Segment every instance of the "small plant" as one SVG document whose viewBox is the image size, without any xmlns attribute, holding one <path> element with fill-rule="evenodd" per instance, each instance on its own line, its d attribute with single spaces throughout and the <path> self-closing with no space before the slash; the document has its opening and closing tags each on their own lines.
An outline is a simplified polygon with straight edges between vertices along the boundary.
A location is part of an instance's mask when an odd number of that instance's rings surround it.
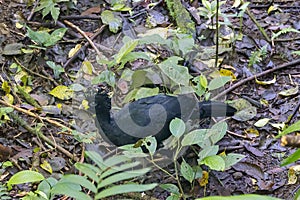
<svg viewBox="0 0 300 200">
<path fill-rule="evenodd" d="M 176 179 L 179 187 L 173 184 L 165 184 L 161 185 L 162 188 L 170 192 L 171 194 L 170 198 L 175 199 L 185 198 L 184 192 L 182 188 L 181 183 L 178 178 L 179 174 L 185 178 L 189 182 L 193 185 L 194 180 L 200 180 L 201 186 L 205 186 L 208 181 L 208 173 L 202 169 L 201 165 L 206 165 L 212 170 L 223 171 L 228 169 L 239 161 L 244 158 L 244 155 L 232 153 L 226 155 L 225 152 L 219 154 L 219 145 L 215 144 L 222 139 L 225 135 L 227 130 L 227 124 L 224 122 L 219 122 L 214 125 L 209 129 L 197 129 L 185 134 L 186 130 L 185 123 L 180 119 L 176 118 L 170 122 L 170 130 L 177 142 L 177 147 L 175 153 L 174 159 L 174 163 L 176 175 L 175 179 Z M 197 145 L 202 149 L 198 154 L 198 166 L 191 166 L 184 160 L 181 162 L 179 170 L 177 166 L 177 161 L 179 153 L 185 146 Z M 153 149 L 148 147 L 150 154 L 154 154 L 153 150 L 155 150 L 155 144 Z"/>
<path fill-rule="evenodd" d="M 35 192 L 30 192 L 27 196 L 22 199 L 26 200 L 37 198 L 42 200 L 49 199 L 54 199 L 56 195 L 64 195 L 82 200 L 101 199 L 106 197 L 132 192 L 141 192 L 153 189 L 158 184 L 140 184 L 126 181 L 143 175 L 149 172 L 150 168 L 136 169 L 132 169 L 139 165 L 139 162 L 131 162 L 128 157 L 121 155 L 116 155 L 105 160 L 96 152 L 86 152 L 86 156 L 96 165 L 85 163 L 76 163 L 75 167 L 86 176 L 82 176 L 73 174 L 65 175 L 59 180 L 54 179 L 52 177 L 45 179 L 43 175 L 38 172 L 27 170 L 21 171 L 12 176 L 7 183 L 8 188 L 11 189 L 12 185 L 37 182 L 42 181 Z"/>
<path fill-rule="evenodd" d="M 43 19 L 46 15 L 50 14 L 52 14 L 51 15 L 55 22 L 56 23 L 58 19 L 60 12 L 60 10 L 58 6 L 58 3 L 63 2 L 69 2 L 69 0 L 41 0 L 39 3 L 38 7 L 36 7 L 35 12 L 42 10 Z"/>
<path fill-rule="evenodd" d="M 249 62 L 248 66 L 252 66 L 260 62 L 266 57 L 267 53 L 267 45 L 264 45 L 263 47 L 256 51 L 252 52 L 250 58 L 249 57 Z"/>
</svg>

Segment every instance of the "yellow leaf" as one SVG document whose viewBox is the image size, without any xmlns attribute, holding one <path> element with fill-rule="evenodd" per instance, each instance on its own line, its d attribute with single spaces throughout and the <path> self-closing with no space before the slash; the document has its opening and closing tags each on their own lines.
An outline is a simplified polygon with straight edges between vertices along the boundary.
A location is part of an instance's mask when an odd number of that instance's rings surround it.
<svg viewBox="0 0 300 200">
<path fill-rule="evenodd" d="M 82 65 L 82 69 L 84 73 L 91 75 L 92 75 L 93 70 L 93 66 L 90 61 L 83 61 Z"/>
<path fill-rule="evenodd" d="M 298 86 L 298 84 L 296 87 L 288 89 L 289 90 L 284 90 L 280 92 L 279 91 L 279 95 L 286 96 L 291 96 L 297 94 L 299 89 Z"/>
<path fill-rule="evenodd" d="M 10 86 L 9 86 L 7 81 L 4 81 L 2 84 L 2 90 L 7 94 L 9 94 L 11 89 Z"/>
<path fill-rule="evenodd" d="M 260 128 L 266 125 L 270 120 L 269 118 L 264 118 L 259 120 L 253 125 Z"/>
<path fill-rule="evenodd" d="M 6 95 L 2 97 L 4 101 L 9 103 L 12 104 L 13 104 L 14 98 L 11 94 L 6 94 Z"/>
<path fill-rule="evenodd" d="M 231 76 L 233 81 L 236 80 L 236 77 L 232 71 L 225 69 L 221 69 L 219 70 L 222 77 L 223 76 Z"/>
<path fill-rule="evenodd" d="M 296 165 L 291 167 L 290 166 L 288 173 L 288 184 L 295 184 L 297 181 L 297 176 L 300 172 L 300 165 Z"/>
<path fill-rule="evenodd" d="M 241 0 L 235 0 L 233 5 L 232 8 L 236 8 L 241 4 Z"/>
<path fill-rule="evenodd" d="M 87 100 L 83 100 L 80 107 L 82 107 L 86 110 L 90 109 L 89 108 L 89 102 Z"/>
<path fill-rule="evenodd" d="M 255 79 L 257 84 L 263 85 L 267 85 L 274 84 L 276 81 L 276 76 L 274 76 L 274 78 L 272 80 L 268 81 L 259 81 L 256 77 Z"/>
<path fill-rule="evenodd" d="M 259 131 L 255 129 L 251 128 L 250 128 L 246 130 L 245 129 L 245 133 L 248 135 L 252 135 L 256 137 L 259 136 Z"/>
<path fill-rule="evenodd" d="M 69 89 L 67 86 L 59 85 L 49 92 L 49 94 L 53 95 L 53 96 L 58 98 L 62 100 L 67 100 L 71 98 L 73 94 L 73 90 Z"/>
<path fill-rule="evenodd" d="M 207 171 L 203 171 L 202 174 L 202 178 L 198 180 L 199 185 L 203 187 L 207 185 L 208 184 L 209 174 Z"/>
<path fill-rule="evenodd" d="M 51 165 L 45 160 L 41 165 L 40 163 L 40 167 L 45 170 L 49 172 L 51 175 L 53 171 Z"/>
<path fill-rule="evenodd" d="M 77 44 L 76 46 L 69 51 L 68 56 L 70 58 L 74 56 L 81 48 L 81 44 Z"/>
</svg>

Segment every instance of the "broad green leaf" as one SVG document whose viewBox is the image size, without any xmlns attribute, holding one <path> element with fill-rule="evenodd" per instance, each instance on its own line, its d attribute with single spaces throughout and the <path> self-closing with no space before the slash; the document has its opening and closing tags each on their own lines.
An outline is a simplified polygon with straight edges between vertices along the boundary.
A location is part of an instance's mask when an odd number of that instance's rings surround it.
<svg viewBox="0 0 300 200">
<path fill-rule="evenodd" d="M 138 100 L 139 99 L 148 97 L 157 95 L 159 92 L 159 88 L 148 88 L 142 87 L 138 89 L 134 97 L 134 99 Z"/>
<path fill-rule="evenodd" d="M 67 183 L 78 184 L 90 190 L 95 193 L 97 192 L 97 190 L 93 183 L 89 181 L 86 177 L 78 175 L 72 174 L 67 174 L 69 175 L 64 175 L 58 183 Z"/>
<path fill-rule="evenodd" d="M 231 80 L 231 77 L 229 76 L 220 76 L 222 77 L 217 77 L 211 80 L 208 86 L 208 90 L 213 90 L 223 87 L 225 84 Z"/>
<path fill-rule="evenodd" d="M 221 156 L 217 155 L 212 155 L 214 156 L 209 156 L 203 159 L 199 164 L 204 164 L 210 168 L 210 169 L 218 171 L 224 171 L 225 169 L 225 162 L 223 158 Z"/>
<path fill-rule="evenodd" d="M 92 84 L 97 84 L 105 82 L 109 85 L 113 87 L 115 86 L 115 76 L 114 72 L 113 72 L 109 70 L 104 70 L 106 71 L 102 71 L 98 76 L 93 79 L 92 80 Z"/>
<path fill-rule="evenodd" d="M 175 136 L 177 138 L 181 137 L 184 133 L 186 128 L 185 125 L 185 124 L 181 119 L 177 118 L 173 119 L 170 123 L 169 128 L 173 136 Z"/>
<path fill-rule="evenodd" d="M 188 68 L 177 64 L 178 62 L 178 61 L 182 60 L 182 58 L 174 56 L 171 57 L 157 65 L 159 66 L 159 67 L 164 74 L 177 84 L 180 85 L 188 86 L 189 85 L 189 81 L 191 77 L 191 76 L 188 71 Z"/>
<path fill-rule="evenodd" d="M 286 166 L 287 165 L 295 162 L 299 160 L 300 158 L 300 149 L 297 150 L 292 154 L 287 157 L 287 158 L 282 161 L 280 165 L 282 166 Z"/>
<path fill-rule="evenodd" d="M 48 39 L 50 38 L 50 34 L 48 32 L 44 31 L 36 31 L 36 32 L 31 29 L 28 26 L 27 28 L 27 33 L 26 35 L 32 40 L 40 45 L 41 45 L 45 44 Z"/>
<path fill-rule="evenodd" d="M 115 166 L 112 168 L 107 169 L 106 171 L 101 174 L 100 178 L 103 179 L 108 176 L 115 173 L 136 167 L 136 166 L 140 165 L 140 162 L 136 161 L 137 162 L 130 162 L 117 166 Z M 131 144 L 130 146 L 132 146 Z"/>
<path fill-rule="evenodd" d="M 245 195 L 229 196 L 213 196 L 207 197 L 196 199 L 197 200 L 280 200 L 280 199 L 268 196 L 259 195 L 253 194 L 247 194 Z"/>
<path fill-rule="evenodd" d="M 207 131 L 209 130 L 205 129 L 196 129 L 198 130 L 194 130 L 185 135 L 184 136 L 183 140 L 181 141 L 181 145 L 183 146 L 187 146 L 199 143 L 203 141 L 206 137 Z"/>
<path fill-rule="evenodd" d="M 87 157 L 93 161 L 101 170 L 105 170 L 107 167 L 104 165 L 103 160 L 103 159 L 97 152 L 93 151 L 86 151 L 85 153 Z"/>
<path fill-rule="evenodd" d="M 55 65 L 57 64 L 51 61 L 47 61 L 46 63 L 53 71 L 55 80 L 56 79 L 58 79 L 60 74 L 66 71 L 64 69 L 61 65 Z"/>
<path fill-rule="evenodd" d="M 229 169 L 232 166 L 237 163 L 245 157 L 244 155 L 240 154 L 232 153 L 230 153 L 224 157 L 225 163 L 225 169 Z"/>
<path fill-rule="evenodd" d="M 81 185 L 80 187 L 79 183 L 61 182 L 59 182 L 52 188 L 51 193 L 53 195 L 59 194 L 60 195 L 64 195 L 78 199 L 83 200 L 92 200 L 92 198 L 88 195 L 83 192 L 81 192 Z"/>
<path fill-rule="evenodd" d="M 181 34 L 180 36 L 179 34 L 179 38 L 181 35 L 181 39 L 180 37 L 176 42 L 178 46 L 178 50 L 182 51 L 181 52 L 181 54 L 178 54 L 184 56 L 193 49 L 194 45 L 194 40 L 192 36 L 192 35 Z"/>
<path fill-rule="evenodd" d="M 41 181 L 45 179 L 43 175 L 41 173 L 29 170 L 22 170 L 24 171 L 20 171 L 15 174 L 8 180 L 7 185 L 10 190 L 11 188 L 12 185 L 27 183 L 36 182 Z"/>
<path fill-rule="evenodd" d="M 91 180 L 93 180 L 97 182 L 99 182 L 99 180 L 98 176 L 100 175 L 101 171 L 100 169 L 90 164 L 86 163 L 75 163 L 75 168 L 79 170 L 81 172 L 88 176 Z"/>
<path fill-rule="evenodd" d="M 59 85 L 49 92 L 49 94 L 53 95 L 53 96 L 58 98 L 62 100 L 67 100 L 71 98 L 72 98 L 73 94 L 73 90 L 72 90 L 66 86 L 60 85 Z"/>
<path fill-rule="evenodd" d="M 95 196 L 95 199 L 100 199 L 111 196 L 119 194 L 122 194 L 132 192 L 141 192 L 145 191 L 150 190 L 157 186 L 157 184 L 147 184 L 143 185 L 135 184 L 125 184 L 123 185 L 118 185 L 110 187 L 102 191 Z"/>
<path fill-rule="evenodd" d="M 179 189 L 176 185 L 172 184 L 161 184 L 160 187 L 165 190 L 173 194 L 178 194 L 179 196 L 180 192 L 179 194 Z"/>
<path fill-rule="evenodd" d="M 254 126 L 255 126 L 259 128 L 263 127 L 271 120 L 268 118 L 264 118 L 259 120 L 255 123 L 254 122 Z"/>
<path fill-rule="evenodd" d="M 116 32 L 121 28 L 122 24 L 122 19 L 118 16 L 115 15 L 114 12 L 107 10 L 106 10 L 101 13 L 101 18 L 103 23 L 109 25 L 109 30 L 114 33 L 118 33 Z"/>
<path fill-rule="evenodd" d="M 117 182 L 122 181 L 136 177 L 138 177 L 143 175 L 150 171 L 150 168 L 145 168 L 141 169 L 129 171 L 120 172 L 116 174 L 114 174 L 101 181 L 100 182 L 97 187 L 99 189 L 110 185 Z"/>
<path fill-rule="evenodd" d="M 126 63 L 137 60 L 137 59 L 141 59 L 150 61 L 152 59 L 146 54 L 148 53 L 142 52 L 129 52 L 127 55 L 123 56 L 122 60 L 121 58 L 121 64 L 119 68 L 118 66 L 118 69 L 122 69 Z"/>
<path fill-rule="evenodd" d="M 105 164 L 106 168 L 110 168 L 118 165 L 122 163 L 130 161 L 130 158 L 126 157 L 128 156 L 122 155 L 117 155 L 119 156 L 114 156 L 107 158 L 104 162 L 104 166 Z"/>
<path fill-rule="evenodd" d="M 219 146 L 218 145 L 214 145 L 212 146 L 208 146 L 204 148 L 199 152 L 198 157 L 198 163 L 199 163 L 205 158 L 209 156 L 217 155 L 219 148 Z"/>
<path fill-rule="evenodd" d="M 195 174 L 192 167 L 183 159 L 183 160 L 180 166 L 180 171 L 182 175 L 185 179 L 191 183 L 192 183 L 193 179 L 194 181 Z"/>
<path fill-rule="evenodd" d="M 65 33 L 68 29 L 66 28 L 59 28 L 52 32 L 50 36 L 43 45 L 46 47 L 52 46 L 56 44 L 58 41 L 62 39 Z"/>
<path fill-rule="evenodd" d="M 115 58 L 116 64 L 118 64 L 122 61 L 124 57 L 128 55 L 129 53 L 133 51 L 138 44 L 138 40 L 135 40 L 129 39 L 121 48 L 117 54 L 116 54 Z"/>
<path fill-rule="evenodd" d="M 157 142 L 155 138 L 156 137 L 150 136 L 146 138 L 145 138 L 143 142 L 144 146 L 146 146 L 147 150 L 148 150 L 150 155 L 154 155 L 155 152 L 157 148 Z"/>
<path fill-rule="evenodd" d="M 278 136 L 275 137 L 278 138 L 284 135 L 300 130 L 300 120 L 291 125 L 287 128 L 282 131 Z"/>
<path fill-rule="evenodd" d="M 223 121 L 224 122 L 219 122 L 215 124 L 209 129 L 208 128 L 208 132 L 206 138 L 210 137 L 210 139 L 212 143 L 213 144 L 214 144 L 221 140 L 225 135 L 228 128 L 228 127 L 227 123 Z"/>
</svg>

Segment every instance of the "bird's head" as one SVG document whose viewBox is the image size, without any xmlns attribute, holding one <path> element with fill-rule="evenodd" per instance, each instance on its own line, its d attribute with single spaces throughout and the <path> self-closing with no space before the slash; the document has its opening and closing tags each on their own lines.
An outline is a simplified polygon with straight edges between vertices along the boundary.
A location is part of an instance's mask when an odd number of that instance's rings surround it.
<svg viewBox="0 0 300 200">
<path fill-rule="evenodd" d="M 112 87 L 108 85 L 108 84 L 104 82 L 105 83 L 100 83 L 98 86 L 98 91 L 97 95 L 102 95 L 103 97 L 103 95 L 111 97 L 112 95 Z"/>
</svg>

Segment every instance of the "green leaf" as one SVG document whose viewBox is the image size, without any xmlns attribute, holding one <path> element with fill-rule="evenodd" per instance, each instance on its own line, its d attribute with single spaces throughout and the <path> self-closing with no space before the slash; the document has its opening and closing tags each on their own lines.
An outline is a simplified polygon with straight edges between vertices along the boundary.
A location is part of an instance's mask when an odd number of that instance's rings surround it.
<svg viewBox="0 0 300 200">
<path fill-rule="evenodd" d="M 62 39 L 65 33 L 68 29 L 66 28 L 61 28 L 57 29 L 51 33 L 50 37 L 47 39 L 43 45 L 46 47 L 52 46 L 56 44 L 58 41 Z"/>
<path fill-rule="evenodd" d="M 100 178 L 103 179 L 108 176 L 115 173 L 136 167 L 136 166 L 140 165 L 140 162 L 136 161 L 137 162 L 131 162 L 123 164 L 119 166 L 115 166 L 112 168 L 107 169 L 106 171 L 101 174 Z M 131 144 L 130 146 L 132 146 Z"/>
<path fill-rule="evenodd" d="M 118 64 L 122 61 L 124 57 L 128 55 L 129 53 L 133 51 L 138 44 L 138 40 L 135 40 L 129 39 L 121 48 L 117 54 L 116 54 L 115 58 L 116 64 Z"/>
<path fill-rule="evenodd" d="M 92 200 L 92 198 L 88 195 L 83 192 L 81 192 L 81 188 L 78 182 L 76 185 L 75 183 L 65 182 L 60 182 L 56 184 L 51 191 L 51 194 L 54 195 L 58 194 L 63 195 L 64 195 L 78 199 L 83 200 Z"/>
<path fill-rule="evenodd" d="M 71 98 L 72 98 L 73 94 L 73 90 L 72 90 L 66 86 L 62 85 L 60 85 L 56 87 L 49 92 L 49 94 L 53 95 L 53 96 L 58 98 L 62 100 L 67 100 Z"/>
<path fill-rule="evenodd" d="M 157 95 L 159 92 L 159 88 L 148 88 L 142 87 L 140 88 L 139 88 L 135 94 L 134 99 L 138 100 L 139 99 L 148 97 Z"/>
<path fill-rule="evenodd" d="M 181 137 L 184 133 L 186 128 L 184 123 L 183 120 L 179 119 L 180 118 L 176 118 L 172 120 L 169 125 L 169 128 L 173 136 L 175 136 L 177 138 Z"/>
<path fill-rule="evenodd" d="M 106 189 L 102 191 L 95 196 L 95 199 L 100 199 L 111 196 L 119 194 L 122 194 L 132 192 L 141 192 L 145 191 L 150 190 L 157 186 L 157 184 L 147 184 L 143 185 L 135 184 L 126 184 L 124 185 L 117 185 Z"/>
<path fill-rule="evenodd" d="M 223 158 L 221 156 L 217 155 L 212 155 L 214 156 L 209 156 L 203 159 L 200 164 L 204 164 L 210 168 L 210 169 L 220 171 L 224 171 L 225 169 L 225 162 Z"/>
<path fill-rule="evenodd" d="M 208 128 L 208 132 L 206 136 L 208 138 L 209 136 L 212 143 L 213 144 L 214 144 L 221 140 L 225 135 L 228 128 L 228 127 L 227 123 L 223 121 L 224 122 L 219 122 L 215 124 L 209 129 Z"/>
<path fill-rule="evenodd" d="M 101 17 L 103 24 L 105 24 L 109 25 L 109 30 L 114 33 L 118 33 L 117 32 L 122 26 L 122 18 L 118 17 L 120 16 L 115 16 L 114 12 L 107 10 L 106 10 L 101 13 Z"/>
<path fill-rule="evenodd" d="M 45 0 L 41 0 L 39 3 L 38 7 L 34 10 L 36 12 L 42 10 L 43 10 L 42 12 L 43 18 L 50 13 L 56 24 L 59 14 L 60 14 L 60 10 L 58 6 L 57 2 L 63 2 L 61 1 Z M 68 0 L 63 0 L 66 1 Z"/>
<path fill-rule="evenodd" d="M 44 31 L 34 31 L 28 27 L 27 28 L 27 33 L 26 35 L 32 40 L 40 45 L 42 45 L 50 38 L 50 34 L 48 32 Z"/>
<path fill-rule="evenodd" d="M 211 80 L 208 86 L 208 90 L 214 90 L 224 86 L 225 84 L 231 80 L 231 77 L 229 76 L 220 76 L 222 77 L 217 77 Z"/>
<path fill-rule="evenodd" d="M 205 158 L 209 156 L 217 155 L 217 154 L 219 150 L 219 146 L 218 145 L 214 145 L 212 146 L 208 146 L 204 148 L 199 152 L 198 157 L 198 163 L 199 163 Z"/>
<path fill-rule="evenodd" d="M 122 69 L 126 63 L 137 60 L 138 59 L 142 59 L 150 61 L 152 59 L 146 54 L 148 53 L 142 52 L 130 52 L 127 55 L 123 56 L 122 60 L 121 58 L 121 64 L 119 68 L 117 69 Z"/>
<path fill-rule="evenodd" d="M 104 70 L 106 71 L 103 71 L 96 77 L 92 79 L 92 84 L 97 84 L 105 82 L 109 85 L 113 87 L 115 86 L 115 76 L 114 72 L 113 72 L 109 70 Z"/>
<path fill-rule="evenodd" d="M 67 174 L 69 175 L 64 175 L 58 183 L 67 183 L 78 184 L 90 190 L 95 193 L 97 192 L 97 190 L 93 183 L 90 182 L 86 177 L 73 174 Z"/>
<path fill-rule="evenodd" d="M 150 155 L 154 155 L 155 152 L 157 148 L 157 142 L 155 138 L 156 137 L 150 136 L 149 136 L 143 140 L 143 145 L 146 146 L 147 150 L 148 150 Z"/>
<path fill-rule="evenodd" d="M 209 130 L 205 129 L 197 129 L 190 132 L 184 136 L 183 140 L 181 141 L 181 145 L 183 146 L 187 146 L 199 143 L 203 141 L 206 137 L 207 131 Z"/>
<path fill-rule="evenodd" d="M 27 183 L 36 182 L 41 181 L 45 179 L 43 175 L 41 173 L 29 170 L 24 170 L 19 172 L 18 172 L 15 174 L 8 180 L 7 185 L 10 190 L 12 186 L 13 185 Z"/>
<path fill-rule="evenodd" d="M 102 171 L 98 168 L 90 164 L 86 163 L 75 163 L 75 168 L 79 170 L 79 171 L 83 173 L 96 182 L 99 182 L 99 178 L 98 177 L 101 172 Z"/>
<path fill-rule="evenodd" d="M 286 166 L 287 165 L 295 162 L 300 159 L 300 149 L 297 150 L 292 154 L 282 161 L 280 165 L 282 166 Z"/>
<path fill-rule="evenodd" d="M 284 135 L 300 130 L 300 120 L 291 125 L 287 128 L 283 130 L 280 134 L 275 137 L 276 138 L 278 138 Z"/>
<path fill-rule="evenodd" d="M 195 199 L 198 200 L 280 200 L 280 199 L 268 196 L 265 196 L 253 194 L 247 194 L 245 195 L 229 196 L 213 196 L 201 198 Z"/>
<path fill-rule="evenodd" d="M 240 154 L 232 153 L 230 153 L 224 157 L 225 165 L 225 169 L 229 169 L 232 166 L 237 163 L 245 157 L 244 155 Z"/>
<path fill-rule="evenodd" d="M 160 187 L 165 190 L 173 194 L 175 194 L 179 195 L 180 193 L 179 194 L 179 189 L 176 185 L 172 184 L 161 184 Z"/>
<path fill-rule="evenodd" d="M 100 182 L 97 187 L 99 189 L 117 182 L 129 179 L 136 177 L 142 176 L 143 175 L 150 171 L 150 168 L 145 168 L 141 169 L 129 171 L 122 172 L 112 175 L 101 181 Z"/>
<path fill-rule="evenodd" d="M 180 85 L 188 86 L 189 85 L 189 81 L 191 77 L 191 76 L 188 71 L 188 68 L 177 64 L 178 62 L 178 61 L 182 60 L 182 58 L 174 56 L 171 57 L 157 65 L 159 66 L 159 67 L 164 74 L 177 84 Z"/>
<path fill-rule="evenodd" d="M 193 179 L 194 181 L 195 174 L 192 167 L 183 159 L 183 160 L 180 166 L 180 171 L 182 175 L 185 179 L 191 183 L 192 183 Z"/>
<path fill-rule="evenodd" d="M 59 78 L 59 75 L 64 72 L 65 72 L 63 67 L 61 65 L 57 65 L 53 62 L 51 61 L 47 61 L 46 63 L 52 70 L 53 68 L 54 77 L 55 79 Z"/>
</svg>

